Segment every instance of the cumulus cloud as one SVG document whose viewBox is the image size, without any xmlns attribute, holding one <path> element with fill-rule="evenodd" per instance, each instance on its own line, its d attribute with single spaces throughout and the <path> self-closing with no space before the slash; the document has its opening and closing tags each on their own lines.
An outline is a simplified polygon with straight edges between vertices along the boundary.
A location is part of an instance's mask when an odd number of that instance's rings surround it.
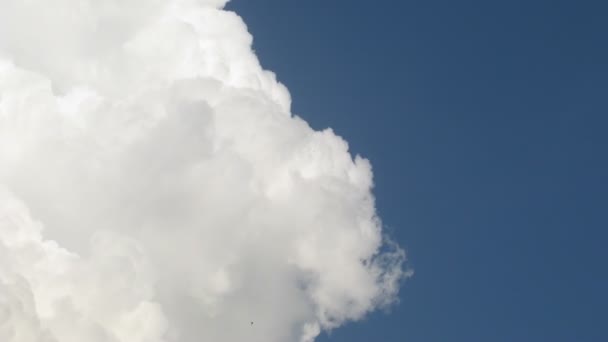
<svg viewBox="0 0 608 342">
<path fill-rule="evenodd" d="M 127 0 L 123 1 L 71 0 L 3 0 L 0 4 L 0 340 L 10 342 L 76 342 L 313 341 L 322 330 L 333 329 L 395 301 L 400 281 L 409 274 L 403 270 L 404 251 L 385 240 L 374 205 L 371 165 L 365 158 L 350 156 L 347 143 L 330 130 L 315 131 L 290 111 L 290 95 L 271 72 L 263 70 L 251 48 L 252 38 L 238 15 L 224 10 L 225 0 Z"/>
</svg>

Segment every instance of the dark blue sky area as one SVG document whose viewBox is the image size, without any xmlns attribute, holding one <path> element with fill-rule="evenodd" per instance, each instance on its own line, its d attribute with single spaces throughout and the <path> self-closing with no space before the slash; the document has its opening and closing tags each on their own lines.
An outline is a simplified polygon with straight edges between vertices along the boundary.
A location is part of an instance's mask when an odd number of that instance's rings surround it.
<svg viewBox="0 0 608 342">
<path fill-rule="evenodd" d="M 389 314 L 379 313 L 322 337 L 321 342 L 358 341 L 408 342 L 537 341 L 565 342 L 608 341 L 608 218 L 608 1 L 473 1 L 433 0 L 417 1 L 299 0 L 233 0 L 229 7 L 243 16 L 254 36 L 254 46 L 264 66 L 278 74 L 278 78 L 290 88 L 294 101 L 294 111 L 318 129 L 330 127 L 349 141 L 352 151 L 370 159 L 374 166 L 378 208 L 387 228 L 407 251 L 416 275 L 403 285 L 400 304 Z"/>
</svg>

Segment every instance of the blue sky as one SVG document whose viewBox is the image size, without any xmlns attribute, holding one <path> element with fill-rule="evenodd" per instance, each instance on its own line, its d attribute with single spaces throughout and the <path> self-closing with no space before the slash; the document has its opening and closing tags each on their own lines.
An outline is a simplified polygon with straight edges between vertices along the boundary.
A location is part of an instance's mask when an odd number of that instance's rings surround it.
<svg viewBox="0 0 608 342">
<path fill-rule="evenodd" d="M 350 142 L 351 150 L 370 159 L 374 165 L 378 209 L 387 229 L 407 251 L 416 275 L 403 285 L 400 304 L 388 314 L 379 313 L 322 337 L 319 341 L 421 341 L 608 341 L 608 275 L 606 243 L 608 239 L 608 160 L 608 43 L 608 3 L 597 1 L 463 1 L 255 0 L 233 0 L 229 7 L 243 16 L 255 38 L 254 46 L 265 68 L 275 71 L 293 94 L 293 110 L 317 129 L 331 127 Z"/>
</svg>

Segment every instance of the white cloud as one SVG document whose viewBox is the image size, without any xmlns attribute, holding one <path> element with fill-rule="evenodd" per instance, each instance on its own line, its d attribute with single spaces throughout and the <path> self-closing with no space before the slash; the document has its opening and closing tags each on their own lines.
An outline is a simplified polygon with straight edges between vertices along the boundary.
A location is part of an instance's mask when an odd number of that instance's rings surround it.
<svg viewBox="0 0 608 342">
<path fill-rule="evenodd" d="M 396 299 L 399 281 L 407 275 L 402 268 L 404 253 L 396 246 L 382 253 L 382 229 L 374 207 L 371 166 L 366 159 L 350 156 L 347 143 L 329 130 L 318 132 L 290 113 L 290 95 L 271 73 L 263 70 L 251 49 L 252 38 L 238 15 L 222 10 L 225 0 L 129 0 L 120 2 L 84 0 L 3 0 L 0 4 L 0 284 L 0 340 L 10 342 L 77 342 L 312 341 L 322 330 L 336 328 Z"/>
</svg>

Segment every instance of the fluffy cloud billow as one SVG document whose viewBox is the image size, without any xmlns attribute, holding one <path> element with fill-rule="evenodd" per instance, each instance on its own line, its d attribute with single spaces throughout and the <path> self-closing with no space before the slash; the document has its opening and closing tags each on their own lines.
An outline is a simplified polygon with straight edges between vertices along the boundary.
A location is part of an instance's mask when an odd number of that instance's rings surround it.
<svg viewBox="0 0 608 342">
<path fill-rule="evenodd" d="M 0 5 L 0 341 L 7 342 L 254 342 L 313 341 L 321 331 L 336 328 L 395 301 L 401 280 L 406 277 L 403 250 L 385 239 L 375 210 L 371 166 L 365 158 L 350 156 L 347 143 L 330 130 L 314 131 L 306 122 L 290 113 L 290 95 L 271 72 L 263 70 L 251 48 L 252 38 L 239 16 L 224 10 L 225 0 L 127 0 L 123 1 L 73 0 L 1 0 Z"/>
</svg>

